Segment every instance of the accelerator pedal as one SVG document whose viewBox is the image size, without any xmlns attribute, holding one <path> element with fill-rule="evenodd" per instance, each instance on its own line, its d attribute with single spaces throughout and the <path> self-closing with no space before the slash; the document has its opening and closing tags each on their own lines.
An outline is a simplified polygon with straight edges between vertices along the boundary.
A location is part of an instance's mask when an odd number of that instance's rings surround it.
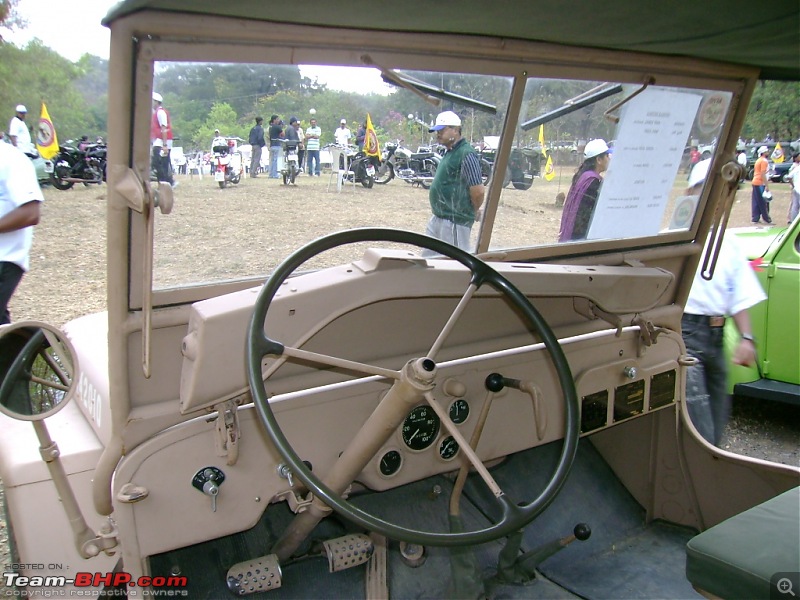
<svg viewBox="0 0 800 600">
<path fill-rule="evenodd" d="M 344 536 L 323 542 L 323 547 L 328 559 L 329 565 L 329 572 L 333 573 L 366 563 L 370 558 L 374 551 L 374 544 L 370 537 L 364 534 L 350 534 Z"/>
<path fill-rule="evenodd" d="M 273 554 L 234 564 L 227 572 L 226 583 L 231 592 L 237 595 L 244 595 L 276 589 L 281 587 L 282 575 L 277 556 Z"/>
</svg>

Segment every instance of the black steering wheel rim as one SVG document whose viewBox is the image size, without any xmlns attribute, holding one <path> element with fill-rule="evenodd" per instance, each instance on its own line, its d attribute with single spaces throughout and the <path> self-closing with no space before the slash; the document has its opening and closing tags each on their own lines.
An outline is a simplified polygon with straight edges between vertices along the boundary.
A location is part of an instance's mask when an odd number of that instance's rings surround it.
<svg viewBox="0 0 800 600">
<path fill-rule="evenodd" d="M 338 232 L 318 239 L 300 248 L 280 264 L 259 292 L 249 326 L 246 350 L 248 379 L 255 405 L 268 434 L 279 453 L 297 477 L 317 496 L 336 512 L 368 530 L 377 532 L 390 538 L 418 544 L 438 546 L 455 546 L 480 544 L 508 535 L 529 523 L 552 502 L 564 483 L 574 460 L 579 434 L 579 417 L 577 394 L 569 365 L 555 334 L 538 311 L 522 293 L 504 277 L 479 258 L 443 241 L 413 232 L 386 228 L 363 228 Z M 284 435 L 269 404 L 265 381 L 262 377 L 262 358 L 268 354 L 281 355 L 284 345 L 267 337 L 264 330 L 267 313 L 271 303 L 284 281 L 301 266 L 319 253 L 341 246 L 361 242 L 391 242 L 408 244 L 432 251 L 461 263 L 471 271 L 471 283 L 478 286 L 487 284 L 508 297 L 521 312 L 528 325 L 539 334 L 554 364 L 565 401 L 565 435 L 560 456 L 549 482 L 537 497 L 528 504 L 516 505 L 504 495 L 497 498 L 504 512 L 500 521 L 483 529 L 453 533 L 425 532 L 399 526 L 378 518 L 356 507 L 329 488 L 302 461 Z"/>
</svg>

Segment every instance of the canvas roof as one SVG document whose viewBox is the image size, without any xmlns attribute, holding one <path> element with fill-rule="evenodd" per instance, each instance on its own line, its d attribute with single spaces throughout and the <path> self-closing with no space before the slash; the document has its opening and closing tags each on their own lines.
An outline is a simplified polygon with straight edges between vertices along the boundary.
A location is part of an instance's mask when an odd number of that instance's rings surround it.
<svg viewBox="0 0 800 600">
<path fill-rule="evenodd" d="M 345 3 L 322 0 L 302 0 L 293 4 L 271 0 L 239 0 L 221 3 L 217 0 L 125 0 L 111 9 L 103 23 L 108 24 L 116 19 L 141 10 L 172 11 L 298 24 L 355 28 L 360 30 L 453 33 L 539 41 L 576 46 L 692 57 L 760 68 L 762 79 L 800 80 L 800 1 L 788 0 L 760 4 L 751 0 L 717 0 L 662 2 L 643 0 L 563 0 L 559 1 L 521 0 L 439 0 L 435 2 L 412 0 L 390 5 L 376 0 L 349 0 Z"/>
</svg>

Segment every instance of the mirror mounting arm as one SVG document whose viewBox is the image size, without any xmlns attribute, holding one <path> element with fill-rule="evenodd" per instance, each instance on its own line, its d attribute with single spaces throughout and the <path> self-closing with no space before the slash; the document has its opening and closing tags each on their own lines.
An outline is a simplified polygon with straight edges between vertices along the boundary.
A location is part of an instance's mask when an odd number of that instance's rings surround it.
<svg viewBox="0 0 800 600">
<path fill-rule="evenodd" d="M 58 493 L 72 529 L 76 548 L 83 558 L 90 558 L 97 555 L 101 552 L 107 552 L 118 545 L 118 539 L 116 527 L 111 519 L 101 530 L 100 535 L 96 535 L 88 526 L 83 516 L 60 459 L 60 452 L 57 445 L 50 436 L 44 421 L 34 421 L 33 425 L 40 443 L 40 453 L 47 466 Z"/>
</svg>

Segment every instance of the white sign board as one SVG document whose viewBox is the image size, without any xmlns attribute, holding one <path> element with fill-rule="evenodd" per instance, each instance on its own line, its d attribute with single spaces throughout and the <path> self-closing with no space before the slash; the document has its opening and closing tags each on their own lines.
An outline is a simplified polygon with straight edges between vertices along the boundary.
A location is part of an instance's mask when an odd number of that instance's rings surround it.
<svg viewBox="0 0 800 600">
<path fill-rule="evenodd" d="M 624 105 L 613 153 L 600 193 L 587 237 L 593 239 L 624 238 L 657 234 L 675 181 L 686 141 L 690 134 L 702 98 L 701 94 L 677 92 L 655 87 L 650 87 Z"/>
</svg>

